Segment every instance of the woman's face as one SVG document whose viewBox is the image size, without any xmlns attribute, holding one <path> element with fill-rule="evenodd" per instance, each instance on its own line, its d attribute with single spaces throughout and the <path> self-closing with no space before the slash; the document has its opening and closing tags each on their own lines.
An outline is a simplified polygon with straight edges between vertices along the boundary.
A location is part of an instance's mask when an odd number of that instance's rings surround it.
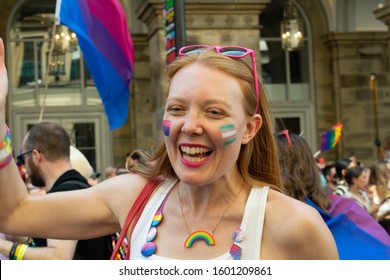
<svg viewBox="0 0 390 280">
<path fill-rule="evenodd" d="M 186 183 L 194 185 L 201 185 L 213 182 L 234 168 L 242 144 L 246 144 L 250 139 L 247 135 L 254 131 L 252 123 L 254 119 L 261 124 L 261 117 L 257 115 L 249 117 L 245 114 L 243 106 L 244 97 L 239 82 L 234 78 L 220 71 L 197 64 L 192 64 L 178 71 L 171 81 L 163 122 L 165 141 L 169 158 L 174 169 L 179 178 Z"/>
<path fill-rule="evenodd" d="M 353 179 L 354 185 L 356 185 L 359 190 L 364 191 L 368 191 L 369 179 L 369 177 L 370 173 L 368 169 L 364 170 L 363 171 L 358 177 Z"/>
</svg>

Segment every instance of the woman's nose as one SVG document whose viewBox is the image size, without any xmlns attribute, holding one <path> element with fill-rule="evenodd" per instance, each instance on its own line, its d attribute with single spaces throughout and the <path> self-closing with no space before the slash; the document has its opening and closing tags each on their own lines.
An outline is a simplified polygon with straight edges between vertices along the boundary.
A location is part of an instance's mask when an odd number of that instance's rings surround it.
<svg viewBox="0 0 390 280">
<path fill-rule="evenodd" d="M 187 134 L 202 134 L 203 132 L 203 130 L 201 124 L 201 119 L 200 115 L 194 112 L 192 113 L 188 113 L 185 118 L 183 124 L 181 131 Z"/>
</svg>

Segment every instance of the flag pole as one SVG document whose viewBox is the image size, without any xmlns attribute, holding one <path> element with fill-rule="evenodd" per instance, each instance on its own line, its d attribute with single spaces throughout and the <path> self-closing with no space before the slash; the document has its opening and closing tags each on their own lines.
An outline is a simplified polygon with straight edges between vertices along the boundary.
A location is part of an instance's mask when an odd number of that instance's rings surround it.
<svg viewBox="0 0 390 280">
<path fill-rule="evenodd" d="M 45 76 L 45 81 L 44 86 L 45 84 L 44 90 L 44 94 L 39 117 L 39 123 L 41 123 L 43 118 L 44 111 L 46 103 L 46 99 L 48 90 L 48 86 L 50 77 L 49 74 L 50 68 L 52 61 L 52 55 L 54 48 L 55 40 L 54 42 L 56 28 L 57 24 L 56 20 L 54 20 L 54 24 L 52 30 L 52 34 L 50 42 L 49 54 L 48 55 L 46 71 Z"/>
<path fill-rule="evenodd" d="M 375 134 L 375 142 L 374 142 L 377 147 L 377 155 L 378 159 L 381 159 L 381 143 L 379 137 L 379 133 L 378 114 L 378 104 L 377 87 L 377 83 L 376 74 L 371 72 L 370 77 L 370 88 L 371 94 L 373 101 L 374 116 Z"/>
<path fill-rule="evenodd" d="M 319 150 L 317 151 L 313 154 L 314 159 L 315 158 L 320 154 L 321 154 L 321 150 Z"/>
</svg>

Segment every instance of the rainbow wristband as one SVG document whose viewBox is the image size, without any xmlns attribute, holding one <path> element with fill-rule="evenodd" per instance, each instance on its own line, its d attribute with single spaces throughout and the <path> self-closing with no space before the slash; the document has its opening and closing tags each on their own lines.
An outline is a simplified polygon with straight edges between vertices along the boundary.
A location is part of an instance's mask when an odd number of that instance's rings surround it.
<svg viewBox="0 0 390 280">
<path fill-rule="evenodd" d="M 12 149 L 10 141 L 5 148 L 0 149 L 0 162 L 6 159 L 12 152 Z"/>
<path fill-rule="evenodd" d="M 0 169 L 4 168 L 5 167 L 11 162 L 13 158 L 12 154 L 9 154 L 7 158 L 1 161 L 0 162 Z"/>
<path fill-rule="evenodd" d="M 7 166 L 11 161 L 13 157 L 12 156 L 12 151 L 11 142 L 10 131 L 7 125 L 5 125 L 6 127 L 6 135 L 4 139 L 0 144 L 0 169 L 1 169 Z"/>
<path fill-rule="evenodd" d="M 16 255 L 16 260 L 23 260 L 24 255 L 28 247 L 29 246 L 25 244 L 21 244 L 20 246 L 20 250 L 19 251 Z"/>
<path fill-rule="evenodd" d="M 8 146 L 9 145 L 11 145 L 10 131 L 7 125 L 5 125 L 6 127 L 6 135 L 4 139 L 0 144 L 0 149 L 2 149 Z"/>
<path fill-rule="evenodd" d="M 17 260 L 17 255 L 19 254 L 21 247 L 22 244 L 20 243 L 18 243 L 14 254 L 13 256 L 13 260 Z"/>
</svg>

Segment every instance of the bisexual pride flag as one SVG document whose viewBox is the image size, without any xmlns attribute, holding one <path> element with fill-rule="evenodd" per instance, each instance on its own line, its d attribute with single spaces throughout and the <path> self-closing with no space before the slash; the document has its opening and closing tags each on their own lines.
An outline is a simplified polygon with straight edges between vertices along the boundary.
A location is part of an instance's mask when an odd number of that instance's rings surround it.
<svg viewBox="0 0 390 280">
<path fill-rule="evenodd" d="M 323 211 L 313 202 L 306 197 L 305 202 L 317 209 L 333 235 L 338 251 L 340 260 L 390 260 L 390 237 L 385 230 L 364 208 L 359 205 L 352 199 L 331 194 L 331 205 L 327 212 Z"/>
<path fill-rule="evenodd" d="M 125 13 L 119 1 L 120 0 L 57 0 L 56 11 L 56 19 L 58 23 L 68 26 L 76 33 L 79 45 L 84 55 L 85 60 L 103 103 L 111 129 L 116 129 L 122 126 L 127 120 L 130 94 L 129 93 L 129 85 L 133 74 L 134 60 L 134 50 L 128 27 Z"/>
<path fill-rule="evenodd" d="M 341 133 L 343 125 L 342 123 L 336 123 L 332 128 L 332 129 L 323 133 L 321 137 L 321 152 L 323 152 L 331 149 L 334 148 L 341 138 Z"/>
</svg>

